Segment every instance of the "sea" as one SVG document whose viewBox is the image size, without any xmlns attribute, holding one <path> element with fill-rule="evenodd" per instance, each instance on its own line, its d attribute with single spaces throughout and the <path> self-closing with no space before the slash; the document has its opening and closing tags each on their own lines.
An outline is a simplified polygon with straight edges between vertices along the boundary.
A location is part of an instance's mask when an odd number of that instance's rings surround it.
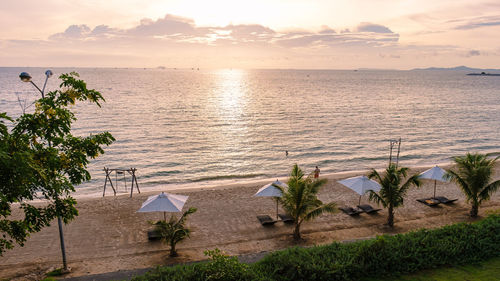
<svg viewBox="0 0 500 281">
<path fill-rule="evenodd" d="M 286 179 L 293 165 L 298 164 L 307 174 L 319 166 L 322 174 L 383 168 L 388 164 L 392 146 L 392 155 L 401 165 L 413 167 L 448 163 L 455 157 L 470 152 L 488 153 L 500 151 L 500 76 L 467 76 L 464 71 L 436 70 L 395 71 L 391 70 L 286 70 L 189 69 L 50 68 L 55 74 L 47 81 L 46 92 L 58 89 L 60 82 L 58 75 L 76 70 L 89 87 L 102 93 L 106 101 L 99 107 L 84 102 L 73 107 L 78 119 L 73 126 L 73 134 L 81 136 L 109 131 L 117 140 L 105 150 L 105 154 L 91 161 L 88 167 L 92 177 L 90 181 L 76 187 L 77 194 L 101 196 L 105 180 L 104 167 L 115 169 L 135 168 L 140 190 L 169 190 L 182 188 L 205 187 L 262 180 Z M 15 118 L 34 109 L 32 104 L 41 94 L 29 83 L 22 82 L 18 77 L 21 71 L 29 71 L 35 84 L 42 88 L 45 80 L 45 68 L 22 67 L 18 68 L 0 68 L 0 110 Z M 110 177 L 120 193 L 130 192 L 130 175 L 111 173 Z"/>
</svg>

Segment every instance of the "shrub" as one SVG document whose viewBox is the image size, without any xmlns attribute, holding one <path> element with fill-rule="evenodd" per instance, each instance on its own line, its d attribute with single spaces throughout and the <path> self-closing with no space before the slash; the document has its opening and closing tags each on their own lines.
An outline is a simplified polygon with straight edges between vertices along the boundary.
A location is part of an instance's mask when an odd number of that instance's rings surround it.
<svg viewBox="0 0 500 281">
<path fill-rule="evenodd" d="M 334 243 L 330 245 L 310 248 L 294 248 L 272 253 L 254 265 L 256 270 L 263 271 L 274 280 L 355 280 L 367 276 L 381 276 L 412 272 L 423 269 L 446 265 L 472 263 L 500 255 L 500 216 L 493 215 L 475 224 L 461 223 L 432 230 L 420 230 L 404 234 L 379 236 L 369 240 L 346 244 Z"/>
<path fill-rule="evenodd" d="M 200 281 L 204 280 L 219 281 L 240 281 L 267 280 L 264 278 L 258 276 L 257 272 L 252 270 L 252 269 L 248 264 L 240 263 L 236 257 L 230 257 L 226 255 L 218 249 L 203 252 L 206 256 L 211 257 L 209 261 L 188 265 L 180 265 L 172 267 L 158 267 L 143 276 L 136 277 L 132 280 L 138 281 L 143 280 L 155 280 L 182 281 L 187 280 Z"/>
<path fill-rule="evenodd" d="M 173 257 L 179 256 L 176 250 L 176 244 L 189 237 L 191 232 L 191 230 L 186 227 L 186 220 L 188 215 L 195 213 L 198 209 L 192 207 L 185 211 L 182 216 L 178 220 L 173 214 L 168 221 L 158 221 L 154 223 L 155 227 L 155 231 L 160 235 L 162 241 L 170 245 L 170 256 Z"/>
<path fill-rule="evenodd" d="M 133 280 L 357 280 L 364 277 L 372 277 L 402 274 L 445 265 L 453 265 L 473 263 L 493 257 L 500 256 L 500 215 L 492 215 L 474 224 L 464 223 L 455 224 L 432 230 L 420 230 L 404 234 L 379 236 L 373 239 L 345 244 L 336 242 L 329 245 L 306 248 L 295 247 L 270 254 L 257 263 L 248 265 L 240 263 L 235 257 L 227 257 L 218 250 L 205 252 L 212 259 L 206 262 L 172 267 L 161 267 Z"/>
</svg>

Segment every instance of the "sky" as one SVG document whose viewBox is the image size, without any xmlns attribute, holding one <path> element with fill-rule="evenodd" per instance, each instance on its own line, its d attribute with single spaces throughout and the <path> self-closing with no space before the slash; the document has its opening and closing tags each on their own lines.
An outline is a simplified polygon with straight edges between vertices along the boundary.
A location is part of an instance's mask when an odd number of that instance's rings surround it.
<svg viewBox="0 0 500 281">
<path fill-rule="evenodd" d="M 396 69 L 409 69 L 423 67 L 451 67 L 461 65 L 480 68 L 500 68 L 500 1 L 496 0 L 258 0 L 247 1 L 231 0 L 105 0 L 0 0 L 0 66 L 83 67 L 117 67 L 220 68 L 341 69 L 373 68 Z"/>
</svg>

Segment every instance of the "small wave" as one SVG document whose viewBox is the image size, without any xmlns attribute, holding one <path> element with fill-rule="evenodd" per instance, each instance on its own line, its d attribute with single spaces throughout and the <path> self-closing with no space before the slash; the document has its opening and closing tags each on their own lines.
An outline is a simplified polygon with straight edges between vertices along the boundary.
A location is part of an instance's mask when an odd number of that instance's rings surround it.
<svg viewBox="0 0 500 281">
<path fill-rule="evenodd" d="M 384 160 L 388 160 L 389 157 L 384 155 L 385 156 L 375 157 L 357 157 L 347 158 L 339 162 L 354 162 L 358 163 L 371 162 L 375 162 Z M 395 157 L 394 155 L 393 157 Z"/>
<path fill-rule="evenodd" d="M 203 177 L 198 178 L 189 180 L 187 181 L 193 182 L 212 181 L 218 180 L 235 179 L 239 179 L 254 178 L 266 176 L 265 174 L 241 174 L 239 175 L 223 175 L 219 176 Z"/>
</svg>

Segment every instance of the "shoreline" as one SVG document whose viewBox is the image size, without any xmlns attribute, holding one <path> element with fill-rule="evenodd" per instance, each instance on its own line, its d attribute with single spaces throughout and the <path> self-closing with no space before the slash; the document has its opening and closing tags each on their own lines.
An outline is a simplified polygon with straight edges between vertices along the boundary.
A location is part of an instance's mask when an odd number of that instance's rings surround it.
<svg viewBox="0 0 500 281">
<path fill-rule="evenodd" d="M 206 190 L 212 190 L 224 188 L 231 188 L 237 186 L 244 188 L 245 186 L 264 185 L 277 179 L 279 179 L 285 183 L 288 179 L 288 174 L 287 176 L 263 178 L 253 178 L 243 179 L 239 178 L 223 180 L 209 181 L 195 182 L 175 184 L 170 184 L 141 187 L 139 176 L 138 178 L 140 194 L 149 194 L 157 192 L 171 192 L 175 193 L 187 191 L 186 192 Z M 340 179 L 355 176 L 368 174 L 371 169 L 366 169 L 362 170 L 352 170 L 329 173 L 323 173 L 319 175 L 322 177 Z M 98 191 L 88 192 L 76 190 L 72 195 L 75 199 L 98 198 L 103 197 L 103 187 L 100 187 Z M 437 165 L 444 169 L 450 168 L 453 164 L 452 162 L 445 162 L 432 165 L 417 165 L 409 167 L 411 172 L 413 170 L 423 170 L 431 168 Z M 106 189 L 106 194 L 104 197 L 114 196 L 112 188 L 108 185 Z M 123 191 L 117 192 L 116 196 L 130 196 L 130 187 L 128 187 L 128 191 L 124 192 Z M 138 194 L 136 189 L 134 189 L 133 196 Z M 381 171 L 386 168 L 376 168 L 377 171 Z"/>
<path fill-rule="evenodd" d="M 162 219 L 161 213 L 136 213 L 147 197 L 158 191 L 145 191 L 140 194 L 134 193 L 132 198 L 124 194 L 115 196 L 78 198 L 77 208 L 80 216 L 68 224 L 63 226 L 69 267 L 73 270 L 67 277 L 72 277 L 109 272 L 153 267 L 158 265 L 175 264 L 206 259 L 202 251 L 218 248 L 227 254 L 236 256 L 283 249 L 296 245 L 292 238 L 293 226 L 279 222 L 271 227 L 262 227 L 255 216 L 263 214 L 274 215 L 277 209 L 272 199 L 253 196 L 259 188 L 270 181 L 264 180 L 245 184 L 239 183 L 217 186 L 211 188 L 177 189 L 174 193 L 188 194 L 189 198 L 183 210 L 194 206 L 199 210 L 188 218 L 187 225 L 192 230 L 191 237 L 178 244 L 179 258 L 168 258 L 168 244 L 147 241 L 147 231 L 152 228 L 148 221 Z M 305 222 L 300 230 L 305 240 L 298 246 L 309 246 L 327 244 L 336 241 L 359 239 L 384 234 L 402 233 L 423 228 L 434 228 L 453 223 L 474 221 L 467 216 L 471 205 L 467 204 L 462 193 L 453 183 L 438 183 L 437 193 L 452 199 L 459 198 L 454 204 L 429 207 L 419 203 L 415 199 L 432 196 L 434 181 L 424 180 L 421 188 L 410 188 L 403 207 L 396 209 L 395 227 L 391 229 L 385 226 L 387 213 L 385 209 L 374 215 L 362 214 L 358 217 L 351 217 L 341 212 L 321 215 L 313 221 Z M 61 266 L 61 255 L 57 225 L 54 221 L 51 226 L 31 235 L 23 247 L 16 246 L 5 253 L 0 262 L 0 278 L 20 277 L 33 272 L 43 273 Z M 355 171 L 319 176 L 329 180 L 319 193 L 319 199 L 325 203 L 334 202 L 340 207 L 345 205 L 354 206 L 358 203 L 359 195 L 340 184 L 336 180 L 363 174 Z M 479 210 L 480 217 L 500 210 L 500 192 L 496 192 Z M 412 167 L 409 175 L 422 172 L 425 168 Z M 494 180 L 500 178 L 500 165 L 495 168 Z M 367 196 L 362 196 L 362 202 L 367 203 Z M 14 208 L 13 216 L 21 214 Z"/>
</svg>

